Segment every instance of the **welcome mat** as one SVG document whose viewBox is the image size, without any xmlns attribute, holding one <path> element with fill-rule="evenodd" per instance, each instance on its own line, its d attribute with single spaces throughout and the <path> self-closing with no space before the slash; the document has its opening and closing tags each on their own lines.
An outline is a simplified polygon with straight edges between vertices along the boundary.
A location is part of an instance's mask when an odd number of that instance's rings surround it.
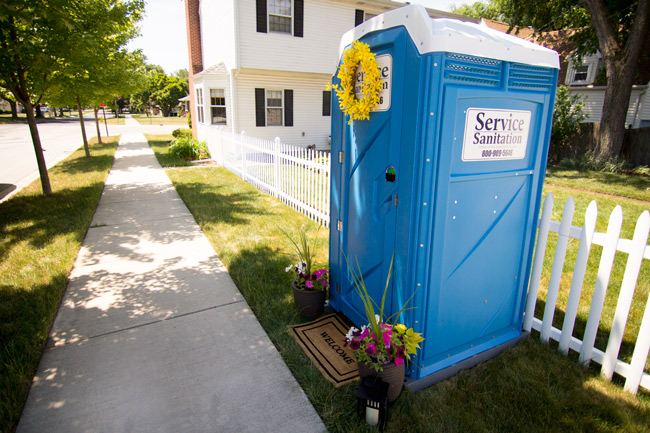
<svg viewBox="0 0 650 433">
<path fill-rule="evenodd" d="M 337 388 L 351 382 L 358 380 L 358 372 L 357 363 L 349 346 L 344 347 L 345 336 L 350 328 L 335 314 L 329 314 L 314 321 L 298 325 L 289 325 L 288 328 L 307 356 L 311 359 L 323 376 Z"/>
</svg>

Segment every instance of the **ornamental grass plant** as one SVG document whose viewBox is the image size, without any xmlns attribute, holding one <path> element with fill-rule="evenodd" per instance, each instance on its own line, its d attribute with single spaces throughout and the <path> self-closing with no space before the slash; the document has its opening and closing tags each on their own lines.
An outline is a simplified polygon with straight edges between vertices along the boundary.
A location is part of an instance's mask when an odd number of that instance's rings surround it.
<svg viewBox="0 0 650 433">
<path fill-rule="evenodd" d="M 300 227 L 298 239 L 294 240 L 286 231 L 280 229 L 288 238 L 299 261 L 298 263 L 289 266 L 285 268 L 285 272 L 289 272 L 294 274 L 293 284 L 301 290 L 309 291 L 326 290 L 329 284 L 328 271 L 325 267 L 314 270 L 315 266 L 314 259 L 313 242 L 310 242 L 304 225 Z"/>
<path fill-rule="evenodd" d="M 369 296 L 358 261 L 357 262 L 357 272 L 352 268 L 346 258 L 347 265 L 353 280 L 355 289 L 363 304 L 368 321 L 368 325 L 363 325 L 361 329 L 352 326 L 346 336 L 346 345 L 349 344 L 356 360 L 363 363 L 378 372 L 382 371 L 384 367 L 392 362 L 399 366 L 410 360 L 411 356 L 415 355 L 420 343 L 424 340 L 420 334 L 402 324 L 396 322 L 403 311 L 411 309 L 406 307 L 413 296 L 404 305 L 399 311 L 387 318 L 384 315 L 385 302 L 391 276 L 394 256 L 392 257 L 386 283 L 380 305 L 376 304 L 374 300 Z"/>
</svg>

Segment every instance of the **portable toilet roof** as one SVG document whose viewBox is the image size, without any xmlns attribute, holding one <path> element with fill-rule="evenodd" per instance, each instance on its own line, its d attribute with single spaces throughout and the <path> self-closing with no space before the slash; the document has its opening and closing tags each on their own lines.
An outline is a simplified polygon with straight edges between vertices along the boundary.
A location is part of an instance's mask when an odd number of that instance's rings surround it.
<svg viewBox="0 0 650 433">
<path fill-rule="evenodd" d="M 434 52 L 449 52 L 512 62 L 523 63 L 531 65 L 559 69 L 559 57 L 557 52 L 529 41 L 520 38 L 491 28 L 484 24 L 479 24 L 444 18 L 431 19 L 422 5 L 409 5 L 374 17 L 345 33 L 342 37 L 339 53 L 339 60 L 347 46 L 369 33 L 395 27 L 404 26 L 412 39 L 421 55 Z"/>
</svg>

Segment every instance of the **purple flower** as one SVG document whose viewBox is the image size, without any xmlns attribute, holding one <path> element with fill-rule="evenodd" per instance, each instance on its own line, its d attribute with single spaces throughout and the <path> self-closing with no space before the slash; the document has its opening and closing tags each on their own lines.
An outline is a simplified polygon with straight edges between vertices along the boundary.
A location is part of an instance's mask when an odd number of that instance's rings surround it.
<svg viewBox="0 0 650 433">
<path fill-rule="evenodd" d="M 358 350 L 360 347 L 360 343 L 356 340 L 352 340 L 350 343 L 350 348 L 353 350 Z"/>
</svg>

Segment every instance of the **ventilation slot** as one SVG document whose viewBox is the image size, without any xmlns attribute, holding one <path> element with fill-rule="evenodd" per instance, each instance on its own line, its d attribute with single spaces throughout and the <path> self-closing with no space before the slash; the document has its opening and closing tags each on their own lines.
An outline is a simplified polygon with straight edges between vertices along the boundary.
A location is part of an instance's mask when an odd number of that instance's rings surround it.
<svg viewBox="0 0 650 433">
<path fill-rule="evenodd" d="M 510 70 L 508 81 L 508 87 L 514 89 L 540 91 L 548 91 L 554 84 L 555 77 L 551 69 L 521 64 L 512 64 Z"/>
<path fill-rule="evenodd" d="M 501 79 L 502 63 L 501 61 L 477 57 L 453 54 L 448 54 L 445 69 L 445 80 L 459 82 L 466 84 L 470 84 L 489 87 L 498 87 Z"/>
</svg>

